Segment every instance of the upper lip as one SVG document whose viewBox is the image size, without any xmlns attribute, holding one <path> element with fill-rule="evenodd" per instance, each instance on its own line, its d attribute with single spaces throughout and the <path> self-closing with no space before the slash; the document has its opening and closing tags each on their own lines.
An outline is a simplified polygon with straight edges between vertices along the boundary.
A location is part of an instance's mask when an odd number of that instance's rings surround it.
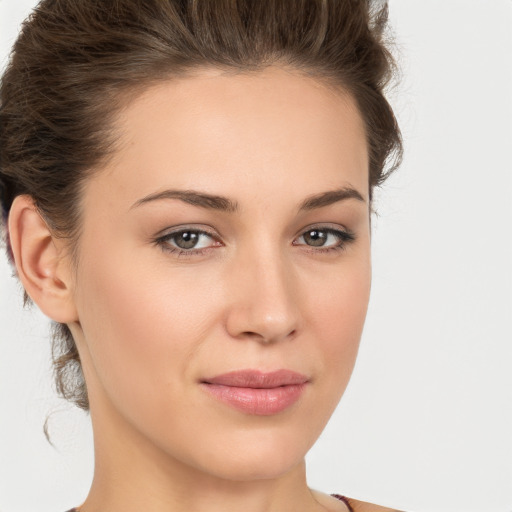
<svg viewBox="0 0 512 512">
<path fill-rule="evenodd" d="M 270 372 L 263 372 L 259 370 L 248 369 L 230 372 L 210 378 L 201 380 L 205 383 L 229 386 L 234 387 L 261 388 L 272 388 L 289 385 L 303 384 L 309 380 L 306 376 L 294 371 L 286 369 L 282 369 Z"/>
</svg>

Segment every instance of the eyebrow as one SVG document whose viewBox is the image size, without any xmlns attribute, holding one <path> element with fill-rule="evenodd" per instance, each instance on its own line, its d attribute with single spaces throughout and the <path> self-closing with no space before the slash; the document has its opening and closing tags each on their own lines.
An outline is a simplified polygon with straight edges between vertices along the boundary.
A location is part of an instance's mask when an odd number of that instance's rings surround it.
<svg viewBox="0 0 512 512">
<path fill-rule="evenodd" d="M 225 197 L 192 190 L 166 190 L 164 191 L 151 194 L 135 202 L 130 209 L 137 207 L 150 202 L 167 199 L 177 199 L 189 204 L 208 209 L 212 209 L 232 213 L 239 211 L 239 206 L 237 202 Z"/>
<path fill-rule="evenodd" d="M 162 200 L 177 199 L 189 204 L 203 208 L 216 210 L 231 213 L 239 212 L 239 206 L 238 202 L 223 196 L 215 195 L 193 190 L 173 190 L 172 189 L 150 194 L 135 202 L 130 209 L 135 208 L 150 202 Z M 361 193 L 349 186 L 313 195 L 306 198 L 299 206 L 298 211 L 308 211 L 326 206 L 349 199 L 355 199 L 364 203 L 366 202 Z"/>
<path fill-rule="evenodd" d="M 310 196 L 303 201 L 299 208 L 299 211 L 307 211 L 331 205 L 332 204 L 349 199 L 355 199 L 364 203 L 366 202 L 361 193 L 351 187 L 343 187 L 338 189 L 317 194 Z"/>
</svg>

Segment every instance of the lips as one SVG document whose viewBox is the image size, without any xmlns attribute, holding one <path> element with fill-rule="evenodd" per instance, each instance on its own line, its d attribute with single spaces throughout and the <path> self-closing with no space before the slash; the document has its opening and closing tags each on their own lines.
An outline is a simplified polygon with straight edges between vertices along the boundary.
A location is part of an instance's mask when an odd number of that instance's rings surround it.
<svg viewBox="0 0 512 512">
<path fill-rule="evenodd" d="M 298 401 L 307 386 L 308 380 L 306 376 L 290 370 L 279 370 L 267 373 L 256 370 L 241 370 L 219 375 L 202 381 L 201 386 L 210 396 L 231 407 L 248 414 L 264 416 L 276 414 L 290 407 Z"/>
<path fill-rule="evenodd" d="M 235 371 L 209 378 L 204 380 L 205 383 L 221 385 L 233 387 L 242 387 L 260 389 L 302 384 L 308 381 L 308 377 L 294 371 L 285 369 L 275 371 L 266 373 L 258 370 L 247 370 Z"/>
</svg>

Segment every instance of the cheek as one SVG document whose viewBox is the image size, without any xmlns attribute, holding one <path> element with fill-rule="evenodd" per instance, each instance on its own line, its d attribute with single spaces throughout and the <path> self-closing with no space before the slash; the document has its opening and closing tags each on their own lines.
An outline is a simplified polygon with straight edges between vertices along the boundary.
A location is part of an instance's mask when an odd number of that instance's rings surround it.
<svg viewBox="0 0 512 512">
<path fill-rule="evenodd" d="M 309 294 L 307 311 L 310 313 L 307 322 L 311 326 L 314 342 L 319 344 L 316 350 L 320 350 L 324 374 L 330 385 L 342 392 L 348 382 L 354 365 L 365 320 L 370 293 L 371 281 L 371 268 L 369 258 L 360 254 L 358 258 L 354 258 L 346 267 L 340 266 L 339 270 L 330 274 L 323 282 L 319 282 Z"/>
<path fill-rule="evenodd" d="M 307 297 L 309 304 L 308 310 L 312 312 L 311 322 L 315 322 L 329 340 L 348 341 L 355 339 L 362 330 L 366 314 L 369 298 L 371 282 L 371 270 L 369 255 L 359 253 L 346 260 L 346 265 L 341 265 L 334 271 L 325 273 L 324 278 L 319 281 L 316 275 L 316 286 L 310 288 Z"/>
<path fill-rule="evenodd" d="M 208 291 L 208 284 L 194 284 L 192 272 L 171 272 L 167 267 L 161 271 L 146 262 L 113 258 L 107 261 L 84 263 L 81 274 L 87 277 L 80 284 L 79 312 L 81 324 L 94 371 L 102 386 L 118 403 L 137 403 L 146 401 L 150 395 L 153 401 L 160 396 L 168 400 L 177 394 L 171 391 L 182 382 L 190 368 L 189 361 L 210 331 L 218 302 Z"/>
</svg>

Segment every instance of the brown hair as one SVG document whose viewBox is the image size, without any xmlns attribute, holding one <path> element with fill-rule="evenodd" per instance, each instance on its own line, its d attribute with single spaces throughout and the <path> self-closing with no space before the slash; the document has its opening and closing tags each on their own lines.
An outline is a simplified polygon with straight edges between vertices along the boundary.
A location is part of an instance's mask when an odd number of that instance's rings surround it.
<svg viewBox="0 0 512 512">
<path fill-rule="evenodd" d="M 113 152 L 115 139 L 112 126 L 115 115 L 131 95 L 157 81 L 185 75 L 189 71 L 206 66 L 241 71 L 258 70 L 272 64 L 287 66 L 347 91 L 355 98 L 366 127 L 369 156 L 369 191 L 381 183 L 399 163 L 402 150 L 400 134 L 393 112 L 383 93 L 395 68 L 385 43 L 387 8 L 368 0 L 112 0 L 43 0 L 24 23 L 1 82 L 0 99 L 0 196 L 4 228 L 15 196 L 29 194 L 54 235 L 65 238 L 73 254 L 80 236 L 80 186 Z M 54 324 L 53 356 L 57 389 L 61 395 L 87 411 L 89 404 L 78 352 L 69 328 L 63 324 Z M 8 255 L 12 258 L 6 233 Z"/>
</svg>

